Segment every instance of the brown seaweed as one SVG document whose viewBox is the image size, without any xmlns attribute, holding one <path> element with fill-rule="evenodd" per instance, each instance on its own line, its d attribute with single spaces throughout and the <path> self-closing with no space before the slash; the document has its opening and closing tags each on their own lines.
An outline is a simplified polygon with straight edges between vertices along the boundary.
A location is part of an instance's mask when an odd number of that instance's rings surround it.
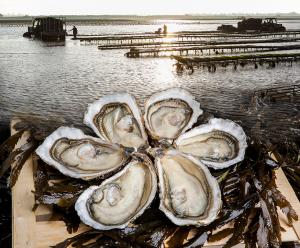
<svg viewBox="0 0 300 248">
<path fill-rule="evenodd" d="M 276 203 L 276 204 L 287 217 L 290 226 L 291 225 L 292 225 L 293 220 L 298 220 L 298 217 L 295 211 L 287 200 L 277 188 L 272 188 L 272 194 L 273 198 Z"/>
<path fill-rule="evenodd" d="M 12 166 L 13 165 L 10 176 L 8 180 L 8 183 L 10 187 L 14 186 L 17 180 L 22 168 L 26 161 L 32 154 L 36 148 L 37 144 L 35 140 L 29 139 L 26 144 L 22 145 L 22 146 L 11 153 L 4 163 L 6 168 L 8 165 Z"/>
<path fill-rule="evenodd" d="M 299 242 L 295 242 L 292 241 L 288 242 L 283 243 L 281 248 L 300 248 L 300 243 Z"/>
<path fill-rule="evenodd" d="M 147 232 L 139 235 L 135 240 L 134 244 L 140 245 L 142 247 L 147 247 L 152 248 L 161 247 L 166 239 L 175 231 L 176 227 L 171 227 L 165 224 L 156 228 L 148 230 Z"/>
<path fill-rule="evenodd" d="M 39 157 L 34 153 L 32 157 L 33 164 L 33 168 L 34 184 L 36 195 L 40 195 L 48 189 L 49 185 L 48 181 L 49 179 L 49 178 L 46 166 L 48 166 L 43 163 L 41 163 L 41 161 Z"/>
<path fill-rule="evenodd" d="M 226 229 L 222 229 L 222 230 L 217 232 L 210 235 L 208 241 L 210 242 L 214 242 L 222 240 L 223 238 L 228 236 L 232 234 L 234 232 L 234 228 L 224 228 Z"/>
<path fill-rule="evenodd" d="M 181 247 L 185 248 L 189 248 L 202 247 L 208 239 L 208 235 L 207 232 L 203 231 L 201 232 L 199 232 L 197 236 L 194 239 L 193 237 L 193 242 L 188 242 Z"/>
<path fill-rule="evenodd" d="M 167 247 L 175 247 L 173 248 L 181 247 L 187 239 L 190 232 L 192 228 L 193 227 L 179 227 L 175 229 L 175 230 L 171 236 L 166 243 Z"/>
<path fill-rule="evenodd" d="M 51 186 L 49 186 L 43 191 L 35 191 L 36 201 L 38 204 L 55 205 L 66 208 L 72 207 L 75 203 L 79 196 L 89 185 L 85 185 L 78 183 L 69 183 L 65 184 L 55 184 Z"/>
<path fill-rule="evenodd" d="M 10 160 L 12 160 L 8 158 L 11 158 L 17 154 L 18 154 L 22 151 L 15 152 L 15 154 L 13 155 L 11 155 L 15 146 L 22 135 L 24 133 L 20 131 L 21 132 L 18 132 L 4 141 L 5 142 L 0 145 L 0 160 L 1 164 L 0 171 L 0 177 L 2 177 L 10 168 Z"/>
<path fill-rule="evenodd" d="M 228 248 L 233 246 L 237 244 L 244 239 L 243 234 L 245 229 L 247 225 L 248 219 L 250 214 L 250 210 L 248 208 L 242 215 L 238 217 L 234 223 L 233 232 L 233 233 L 231 237 L 224 246 L 224 248 Z"/>
<path fill-rule="evenodd" d="M 20 131 L 11 136 L 3 142 L 0 146 L 0 161 L 3 161 L 13 150 L 18 141 L 22 135 L 23 133 L 23 131 Z"/>
<path fill-rule="evenodd" d="M 57 206 L 53 206 L 53 211 L 56 214 L 60 215 L 59 219 L 63 221 L 64 221 L 65 224 L 68 232 L 69 234 L 77 232 L 81 221 L 80 220 L 74 207 L 75 206 L 67 208 Z"/>
<path fill-rule="evenodd" d="M 106 231 L 94 230 L 90 230 L 83 233 L 79 234 L 60 243 L 52 247 L 55 248 L 66 248 L 70 246 L 86 248 L 91 247 L 95 248 L 98 247 L 138 247 L 159 247 L 163 242 L 170 234 L 170 229 L 162 222 L 158 220 L 125 228 L 121 230 L 112 230 Z M 174 226 L 173 229 L 174 232 Z"/>
<path fill-rule="evenodd" d="M 247 229 L 244 233 L 244 237 L 245 247 L 248 248 L 256 248 L 257 246 L 257 233 L 259 225 L 259 219 L 261 211 L 261 209 L 253 208 L 251 211 L 252 219 L 251 219 Z"/>
</svg>

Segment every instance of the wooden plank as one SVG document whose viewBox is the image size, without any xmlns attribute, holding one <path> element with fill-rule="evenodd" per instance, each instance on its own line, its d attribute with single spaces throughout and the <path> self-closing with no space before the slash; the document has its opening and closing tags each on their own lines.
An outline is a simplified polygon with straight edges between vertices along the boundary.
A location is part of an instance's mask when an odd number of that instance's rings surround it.
<svg viewBox="0 0 300 248">
<path fill-rule="evenodd" d="M 21 172 L 18 180 L 12 191 L 12 208 L 13 216 L 12 220 L 13 230 L 13 248 L 42 248 L 52 246 L 68 238 L 90 229 L 87 225 L 81 224 L 77 233 L 73 234 L 69 234 L 63 221 L 50 221 L 52 210 L 49 206 L 40 206 L 35 212 L 31 211 L 35 201 L 32 192 L 34 189 L 32 156 L 26 162 Z M 282 170 L 278 169 L 276 172 L 276 183 L 280 191 L 288 199 L 300 218 L 300 203 L 292 188 Z M 300 220 L 295 222 L 292 227 L 288 226 L 287 218 L 279 209 L 278 211 L 281 225 L 287 232 L 282 232 L 282 241 L 300 241 Z M 228 237 L 216 242 L 209 242 L 204 246 L 209 248 L 220 247 L 225 244 L 228 239 Z M 16 148 L 24 144 L 29 134 L 25 133 L 17 143 Z M 243 243 L 234 247 L 244 247 Z M 18 120 L 14 120 L 11 125 L 13 125 Z M 16 132 L 13 129 L 12 134 Z M 222 228 L 231 226 L 227 225 Z"/>
<path fill-rule="evenodd" d="M 284 173 L 280 167 L 275 173 L 276 175 L 276 183 L 280 191 L 288 200 L 297 214 L 299 218 L 298 221 L 294 221 L 292 228 L 288 226 L 286 217 L 279 210 L 280 220 L 281 225 L 288 231 L 282 233 L 282 240 L 285 241 L 291 241 L 300 240 L 300 203 L 296 195 Z M 294 235 L 296 236 L 291 236 Z"/>
<path fill-rule="evenodd" d="M 62 221 L 43 221 L 41 222 L 37 222 L 36 225 L 36 244 L 35 248 L 43 248 L 53 246 L 63 241 L 68 238 L 72 237 L 78 234 L 91 229 L 91 228 L 83 224 L 82 224 L 77 232 L 73 234 L 69 234 L 66 229 L 65 223 Z"/>
<path fill-rule="evenodd" d="M 16 183 L 12 190 L 12 217 L 13 247 L 18 248 L 29 248 L 36 247 L 35 231 L 36 225 L 35 215 L 32 209 L 34 205 L 35 200 L 32 191 L 34 188 L 33 174 L 32 165 L 32 156 L 25 162 L 25 163 L 23 168 L 20 173 L 19 178 Z M 15 148 L 17 148 L 24 144 L 29 136 L 29 132 L 25 132 L 17 143 Z M 12 122 L 12 127 L 16 123 L 17 119 Z M 11 129 L 11 133 L 14 134 L 15 130 Z"/>
</svg>

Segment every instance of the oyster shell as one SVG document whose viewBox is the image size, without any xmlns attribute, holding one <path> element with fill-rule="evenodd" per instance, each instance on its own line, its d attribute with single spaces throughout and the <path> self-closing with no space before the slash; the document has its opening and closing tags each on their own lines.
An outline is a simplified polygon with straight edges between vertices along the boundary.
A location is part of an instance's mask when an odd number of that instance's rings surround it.
<svg viewBox="0 0 300 248">
<path fill-rule="evenodd" d="M 231 120 L 219 119 L 215 118 L 210 120 L 208 124 L 204 124 L 194 128 L 191 130 L 181 135 L 175 142 L 176 149 L 182 152 L 190 154 L 200 159 L 205 164 L 215 169 L 220 169 L 228 167 L 241 161 L 244 159 L 245 152 L 246 146 L 247 148 L 246 135 L 241 126 Z"/>
<path fill-rule="evenodd" d="M 97 138 L 85 135 L 80 129 L 68 127 L 60 127 L 49 136 L 45 140 L 37 149 L 36 152 L 43 161 L 59 170 L 62 173 L 68 176 L 76 178 L 81 178 L 87 180 L 107 174 L 120 168 L 128 159 L 126 151 L 118 145 L 113 145 L 105 142 Z"/>
<path fill-rule="evenodd" d="M 100 186 L 91 186 L 81 194 L 76 203 L 75 208 L 79 216 L 84 223 L 91 226 L 96 229 L 104 230 L 108 230 L 116 228 L 121 229 L 126 227 L 131 222 L 143 213 L 146 208 L 150 205 L 156 193 L 157 185 L 156 173 L 151 161 L 146 155 L 139 154 L 122 170 L 110 178 L 102 182 Z"/>
<path fill-rule="evenodd" d="M 215 220 L 222 205 L 220 188 L 217 181 L 210 173 L 207 167 L 198 160 L 193 157 L 193 156 L 181 153 L 175 150 L 167 150 L 161 157 L 156 159 L 156 165 L 158 169 L 160 193 L 160 208 L 172 222 L 178 225 L 195 225 L 200 226 L 208 224 Z"/>
<path fill-rule="evenodd" d="M 84 123 L 93 129 L 97 135 L 103 139 L 111 142 L 120 144 L 124 146 L 137 148 L 142 146 L 147 145 L 147 136 L 143 124 L 139 108 L 133 96 L 126 93 L 119 93 L 121 94 L 107 95 L 101 98 L 90 105 L 84 116 Z"/>
<path fill-rule="evenodd" d="M 177 88 L 173 88 L 168 90 L 157 93 L 153 95 L 146 101 L 145 106 L 145 116 L 144 114 L 145 125 L 148 131 L 152 138 L 156 140 L 165 139 L 174 139 L 178 137 L 181 133 L 192 127 L 192 126 L 197 120 L 198 116 L 200 116 L 203 112 L 200 108 L 200 103 L 194 100 L 194 97 L 186 91 L 182 89 Z"/>
</svg>

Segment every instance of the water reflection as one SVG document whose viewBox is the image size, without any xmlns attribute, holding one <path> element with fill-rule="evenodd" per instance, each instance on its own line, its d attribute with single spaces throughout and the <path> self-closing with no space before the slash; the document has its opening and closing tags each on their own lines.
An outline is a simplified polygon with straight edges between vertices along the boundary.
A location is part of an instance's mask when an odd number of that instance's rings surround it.
<svg viewBox="0 0 300 248">
<path fill-rule="evenodd" d="M 155 65 L 155 72 L 154 72 L 156 76 L 154 82 L 156 83 L 158 87 L 165 88 L 164 84 L 168 84 L 168 87 L 171 87 L 176 86 L 176 78 L 175 80 L 176 75 L 174 73 L 174 69 L 173 67 L 174 61 L 173 61 L 169 59 L 159 59 Z M 174 85 L 170 85 L 169 81 L 170 82 L 174 82 Z"/>
<path fill-rule="evenodd" d="M 87 105 L 105 94 L 110 94 L 114 92 L 126 91 L 134 95 L 142 105 L 146 98 L 155 92 L 172 87 L 181 87 L 189 91 L 196 96 L 206 110 L 214 114 L 221 115 L 233 119 L 240 120 L 240 109 L 249 104 L 249 93 L 255 89 L 294 84 L 300 84 L 300 63 L 294 64 L 293 67 L 281 65 L 273 69 L 259 68 L 255 70 L 251 67 L 238 68 L 237 72 L 229 68 L 218 68 L 216 73 L 210 73 L 206 70 L 198 69 L 191 75 L 184 73 L 178 76 L 173 66 L 175 62 L 169 58 L 161 58 L 129 59 L 123 56 L 124 50 L 104 51 L 98 50 L 96 46 L 81 46 L 79 41 L 67 40 L 64 46 L 48 46 L 43 43 L 22 38 L 24 28 L 14 28 L 0 27 L 0 125 L 8 125 L 10 117 L 18 112 L 37 115 L 47 119 L 55 119 L 62 120 L 69 124 L 81 124 L 83 114 Z M 106 26 L 79 26 L 79 32 L 86 33 L 106 33 L 155 31 L 161 24 L 156 25 Z M 212 22 L 208 24 L 168 24 L 169 31 L 190 30 L 213 30 L 217 23 Z"/>
</svg>

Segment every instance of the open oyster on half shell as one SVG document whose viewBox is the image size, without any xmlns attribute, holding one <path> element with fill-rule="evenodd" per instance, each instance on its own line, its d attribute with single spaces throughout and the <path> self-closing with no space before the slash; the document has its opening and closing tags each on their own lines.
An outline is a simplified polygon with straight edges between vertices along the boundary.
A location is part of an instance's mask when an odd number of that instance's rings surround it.
<svg viewBox="0 0 300 248">
<path fill-rule="evenodd" d="M 75 208 L 79 216 L 84 223 L 91 226 L 96 229 L 104 230 L 108 230 L 116 228 L 121 229 L 125 227 L 143 213 L 153 200 L 156 193 L 157 186 L 157 182 L 155 170 L 151 161 L 146 155 L 140 154 L 136 154 L 130 162 L 118 173 L 102 182 L 100 186 L 92 186 L 90 187 L 82 193 L 76 203 Z"/>
<path fill-rule="evenodd" d="M 160 200 L 160 208 L 172 222 L 178 225 L 193 225 L 200 226 L 209 224 L 216 219 L 222 204 L 220 188 L 216 179 L 211 174 L 207 167 L 198 160 L 193 157 L 193 156 L 181 153 L 175 150 L 168 150 L 161 156 L 156 159 L 156 164 L 159 176 Z"/>
<path fill-rule="evenodd" d="M 126 147 L 131 147 L 138 148 L 142 146 L 147 146 L 147 136 L 144 127 L 140 110 L 133 96 L 127 93 L 119 93 L 121 94 L 106 95 L 101 98 L 90 105 L 89 106 L 84 116 L 84 123 L 91 127 L 98 136 L 105 140 L 122 145 Z"/>
<path fill-rule="evenodd" d="M 243 160 L 247 145 L 246 136 L 242 128 L 234 121 L 219 119 L 212 119 L 207 123 L 191 129 L 202 112 L 200 105 L 193 96 L 183 89 L 173 88 L 152 95 L 145 103 L 145 112 L 143 117 L 133 96 L 123 93 L 104 96 L 90 105 L 84 116 L 84 123 L 91 127 L 101 139 L 85 135 L 80 129 L 64 127 L 59 128 L 46 139 L 36 152 L 45 162 L 54 167 L 64 174 L 75 178 L 90 179 L 102 176 L 107 178 L 99 185 L 91 186 L 82 193 L 75 204 L 75 208 L 82 222 L 98 230 L 122 229 L 141 215 L 150 204 L 154 198 L 159 184 L 160 208 L 172 222 L 178 225 L 193 225 L 200 226 L 207 225 L 216 219 L 222 205 L 220 188 L 218 182 L 211 174 L 207 166 L 218 169 L 227 167 Z M 156 168 L 149 157 L 141 152 L 149 154 L 154 157 Z M 144 124 L 149 135 L 149 143 L 145 129 Z M 157 184 L 157 173 L 159 180 Z"/>
<path fill-rule="evenodd" d="M 45 140 L 38 148 L 36 151 L 40 158 L 44 160 L 48 164 L 54 167 L 64 174 L 71 177 L 84 179 L 86 180 L 105 175 L 121 168 L 125 164 L 128 159 L 128 155 L 124 148 L 120 147 L 119 145 L 111 144 L 97 138 L 85 135 L 80 129 L 68 127 L 60 127 L 49 136 Z"/>
<path fill-rule="evenodd" d="M 196 101 L 192 95 L 186 91 L 182 89 L 177 88 L 173 88 L 154 94 L 148 99 L 145 104 L 145 112 L 144 116 L 145 124 L 148 132 L 153 139 L 158 140 L 163 139 L 172 140 L 176 138 L 183 132 L 191 128 L 193 124 L 197 121 L 197 119 L 203 112 L 200 108 L 200 103 Z"/>
<path fill-rule="evenodd" d="M 174 142 L 176 149 L 182 152 L 193 155 L 199 159 L 205 164 L 215 169 L 222 169 L 228 167 L 241 161 L 244 159 L 245 151 L 247 146 L 246 135 L 240 125 L 230 120 L 213 118 L 206 124 L 201 125 L 183 134 Z"/>
</svg>

